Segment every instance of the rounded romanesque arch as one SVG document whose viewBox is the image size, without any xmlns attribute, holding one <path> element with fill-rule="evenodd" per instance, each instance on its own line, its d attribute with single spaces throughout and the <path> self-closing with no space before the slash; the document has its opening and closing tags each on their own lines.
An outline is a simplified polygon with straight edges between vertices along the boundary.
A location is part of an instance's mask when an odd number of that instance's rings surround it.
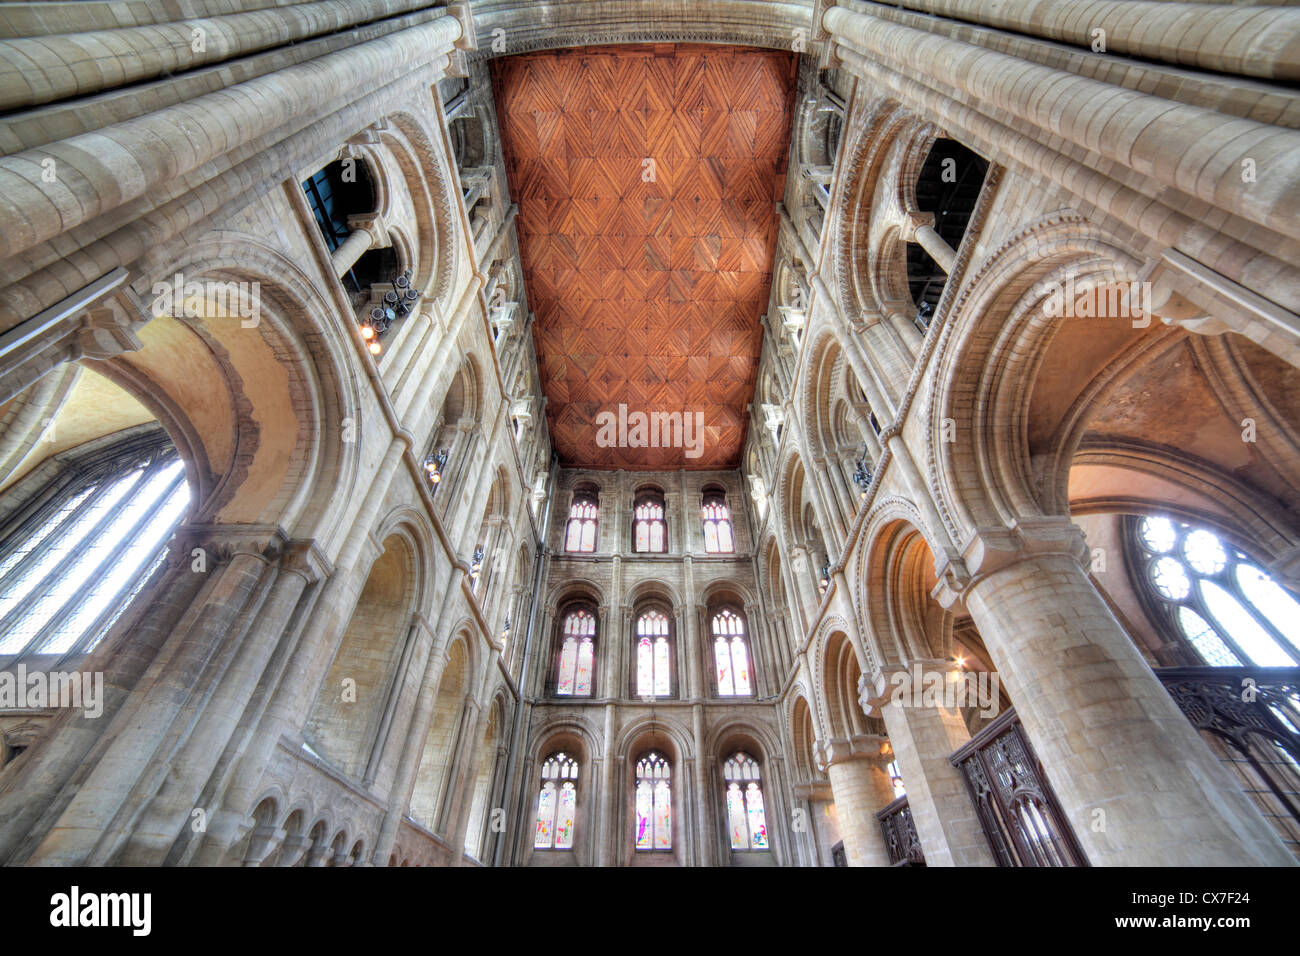
<svg viewBox="0 0 1300 956">
<path fill-rule="evenodd" d="M 144 348 L 97 364 L 97 369 L 145 405 L 164 426 L 184 460 L 196 504 L 194 522 L 272 524 L 311 535 L 328 531 L 345 507 L 334 491 L 355 473 L 359 443 L 343 442 L 346 421 L 355 419 L 361 373 L 356 350 L 332 323 L 323 327 L 312 318 L 330 311 L 307 276 L 282 254 L 245 235 L 220 234 L 186 247 L 183 254 L 150 270 L 159 278 L 148 306 L 156 317 L 138 332 Z"/>
<path fill-rule="evenodd" d="M 426 285 L 417 283 L 445 314 L 450 305 L 450 294 L 456 283 L 460 263 L 456 227 L 453 215 L 457 205 L 452 178 L 445 165 L 441 150 L 436 148 L 432 137 L 422 121 L 411 113 L 397 112 L 389 115 L 391 129 L 380 131 L 381 141 L 388 145 L 403 174 L 415 217 L 415 236 L 418 241 L 418 254 L 412 257 L 414 276 Z"/>
<path fill-rule="evenodd" d="M 940 511 L 954 540 L 962 540 L 976 527 L 1009 523 L 1019 516 L 1051 514 L 1052 502 L 1062 500 L 1058 488 L 1043 487 L 1044 463 L 1030 448 L 1029 423 L 1034 401 L 1047 398 L 1036 386 L 1046 381 L 1069 407 L 1071 385 L 1075 392 L 1098 387 L 1097 379 L 1116 375 L 1149 340 L 1167 333 L 1162 327 L 1135 328 L 1130 319 L 1108 316 L 1082 324 L 1062 314 L 1074 307 L 1068 293 L 1097 283 L 1110 285 L 1137 280 L 1138 260 L 1076 215 L 1061 214 L 1033 222 L 993 253 L 954 302 L 945 328 L 937 380 L 942 383 L 930 406 L 927 427 L 931 436 L 928 471 L 936 482 Z M 1040 376 L 1053 338 L 1066 334 L 1077 347 L 1086 333 L 1089 344 L 1085 353 L 1073 352 L 1069 384 Z M 1041 446 L 1040 456 L 1060 453 Z"/>
</svg>

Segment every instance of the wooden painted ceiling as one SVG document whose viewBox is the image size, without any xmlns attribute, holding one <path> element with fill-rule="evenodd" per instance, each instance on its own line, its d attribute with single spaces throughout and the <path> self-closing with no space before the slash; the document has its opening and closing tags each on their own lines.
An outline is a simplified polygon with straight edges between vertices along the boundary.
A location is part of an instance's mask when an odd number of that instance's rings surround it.
<svg viewBox="0 0 1300 956">
<path fill-rule="evenodd" d="M 565 465 L 644 470 L 739 467 L 747 424 L 746 403 L 752 402 L 776 242 L 777 204 L 783 196 L 796 66 L 794 55 L 744 48 L 685 45 L 640 45 L 550 51 L 495 60 L 493 79 L 511 193 L 519 208 L 517 227 L 529 302 L 537 317 L 534 333 L 552 440 Z M 697 458 L 680 448 L 600 447 L 597 416 L 621 405 L 633 412 L 703 413 L 704 446 Z"/>
</svg>

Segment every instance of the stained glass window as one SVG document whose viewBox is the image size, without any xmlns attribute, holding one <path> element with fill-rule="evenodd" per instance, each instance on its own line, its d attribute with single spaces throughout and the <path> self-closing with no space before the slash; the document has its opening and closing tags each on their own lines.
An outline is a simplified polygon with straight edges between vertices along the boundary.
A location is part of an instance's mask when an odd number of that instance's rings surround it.
<svg viewBox="0 0 1300 956">
<path fill-rule="evenodd" d="M 588 553 L 595 551 L 598 515 L 597 501 L 592 495 L 579 493 L 574 496 L 566 529 L 565 544 L 565 551 Z"/>
<path fill-rule="evenodd" d="M 668 696 L 670 692 L 670 645 L 668 639 L 668 618 L 659 610 L 649 610 L 641 615 L 637 623 L 637 695 L 643 697 L 654 696 L 659 697 Z"/>
<path fill-rule="evenodd" d="M 567 696 L 591 696 L 594 659 L 595 618 L 588 609 L 575 609 L 564 617 L 556 694 Z"/>
<path fill-rule="evenodd" d="M 134 449 L 115 460 L 109 456 L 75 474 L 15 535 L 0 543 L 0 655 L 85 653 L 95 646 L 165 559 L 171 535 L 191 501 L 184 467 L 170 444 L 136 442 Z"/>
<path fill-rule="evenodd" d="M 734 553 L 734 542 L 729 513 L 723 493 L 718 492 L 707 492 L 703 502 L 703 526 L 707 553 Z"/>
<path fill-rule="evenodd" d="M 1295 666 L 1300 663 L 1300 604 L 1295 595 L 1275 582 L 1258 564 L 1213 531 L 1163 517 L 1145 517 L 1134 521 L 1135 537 L 1144 567 L 1142 583 L 1166 610 L 1176 630 L 1209 666 Z"/>
<path fill-rule="evenodd" d="M 671 769 L 666 759 L 659 752 L 651 751 L 641 758 L 636 765 L 635 816 L 636 817 L 635 846 L 637 850 L 671 850 L 672 844 Z"/>
<path fill-rule="evenodd" d="M 731 850 L 762 850 L 770 848 L 768 831 L 766 827 L 764 801 L 761 789 L 760 772 L 757 762 L 744 752 L 736 752 L 724 765 L 725 793 Z"/>
<path fill-rule="evenodd" d="M 576 806 L 576 784 L 578 773 L 578 766 L 575 760 L 563 752 L 558 752 L 547 759 L 542 768 L 542 782 L 538 800 L 534 847 L 540 849 L 569 849 L 573 847 Z"/>
<path fill-rule="evenodd" d="M 887 772 L 890 778 L 895 798 L 901 797 L 906 793 L 901 774 L 896 760 L 889 762 Z"/>
<path fill-rule="evenodd" d="M 634 509 L 634 551 L 644 553 L 661 553 L 666 551 L 666 526 L 664 505 L 662 499 L 652 494 L 638 499 Z"/>
<path fill-rule="evenodd" d="M 714 639 L 715 673 L 719 696 L 749 695 L 753 693 L 743 618 L 731 608 L 724 608 L 714 616 L 712 624 Z"/>
</svg>

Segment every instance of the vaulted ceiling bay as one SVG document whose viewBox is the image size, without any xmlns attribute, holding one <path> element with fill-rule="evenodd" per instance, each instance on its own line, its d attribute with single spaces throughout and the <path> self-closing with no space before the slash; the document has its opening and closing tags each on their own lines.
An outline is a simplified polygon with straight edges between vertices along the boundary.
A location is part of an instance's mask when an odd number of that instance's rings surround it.
<svg viewBox="0 0 1300 956">
<path fill-rule="evenodd" d="M 776 204 L 783 198 L 797 59 L 792 54 L 735 47 L 666 44 L 557 50 L 504 58 L 493 63 L 493 82 L 511 192 L 519 207 L 517 226 L 528 299 L 537 316 L 534 334 L 552 441 L 564 465 L 648 470 L 732 468 L 739 465 L 759 360 L 762 315 L 767 305 L 777 230 Z M 656 412 L 682 414 L 688 446 L 694 421 L 703 424 L 702 447 L 638 447 L 634 428 L 623 429 L 614 445 L 600 429 L 623 404 L 625 417 Z"/>
</svg>

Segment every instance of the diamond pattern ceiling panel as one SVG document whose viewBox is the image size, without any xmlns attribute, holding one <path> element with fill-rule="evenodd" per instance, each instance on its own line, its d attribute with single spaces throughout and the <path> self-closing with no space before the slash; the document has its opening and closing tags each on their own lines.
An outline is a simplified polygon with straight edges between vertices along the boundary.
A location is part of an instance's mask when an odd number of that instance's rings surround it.
<svg viewBox="0 0 1300 956">
<path fill-rule="evenodd" d="M 794 55 L 745 48 L 681 45 L 645 45 L 553 51 L 494 60 L 494 85 L 511 192 L 520 209 L 516 220 L 529 300 L 537 315 L 534 333 L 552 440 L 565 465 L 627 469 L 726 468 L 739 466 L 761 346 L 760 317 L 766 308 L 776 241 L 776 205 L 783 196 L 795 74 Z M 701 447 L 689 431 L 669 438 L 637 432 L 637 413 L 677 413 L 703 426 Z"/>
</svg>

